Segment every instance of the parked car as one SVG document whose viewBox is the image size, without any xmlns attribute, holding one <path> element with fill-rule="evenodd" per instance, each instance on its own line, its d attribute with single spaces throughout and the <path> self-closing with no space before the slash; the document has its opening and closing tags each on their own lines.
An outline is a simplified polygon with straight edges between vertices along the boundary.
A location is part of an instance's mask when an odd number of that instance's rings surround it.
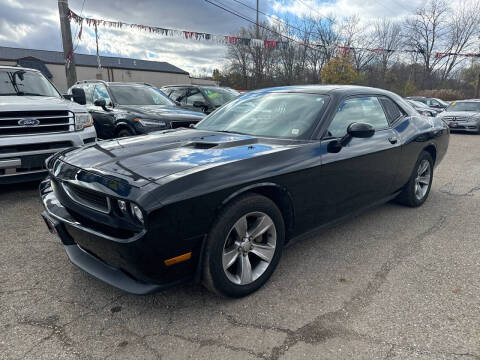
<svg viewBox="0 0 480 360">
<path fill-rule="evenodd" d="M 434 117 L 439 113 L 442 111 L 428 106 L 421 102 L 409 99 L 405 100 L 416 110 L 422 115 L 427 116 Z"/>
<path fill-rule="evenodd" d="M 165 129 L 181 127 L 187 127 L 200 121 L 206 115 L 200 112 L 188 111 L 180 108 L 164 94 L 153 86 L 147 84 L 112 82 L 107 82 L 99 80 L 77 82 L 69 91 L 76 89 L 85 93 L 85 102 L 92 117 L 99 138 L 108 139 L 143 134 Z"/>
<path fill-rule="evenodd" d="M 180 106 L 187 109 L 194 110 L 199 110 L 207 114 L 211 113 L 211 112 L 240 95 L 236 90 L 229 88 L 225 88 L 214 86 L 182 85 L 174 85 L 170 86 L 165 86 L 160 89 Z"/>
<path fill-rule="evenodd" d="M 470 99 L 472 100 L 453 101 L 444 112 L 438 116 L 448 124 L 451 130 L 459 130 L 480 133 L 480 100 L 476 99 Z"/>
<path fill-rule="evenodd" d="M 45 159 L 57 152 L 73 146 L 79 146 L 96 141 L 96 136 L 91 117 L 88 113 L 86 108 L 63 98 L 56 88 L 44 77 L 40 71 L 26 68 L 6 66 L 0 66 L 0 184 L 38 180 L 45 177 L 46 170 L 44 165 Z"/>
<path fill-rule="evenodd" d="M 407 97 L 407 99 L 414 100 L 423 103 L 429 107 L 437 109 L 441 111 L 448 107 L 449 103 L 437 98 L 431 98 L 419 96 L 413 96 L 411 97 Z"/>
<path fill-rule="evenodd" d="M 379 89 L 350 86 L 294 86 L 253 91 L 232 101 L 207 117 L 193 128 L 181 131 L 174 129 L 156 133 L 146 137 L 106 141 L 81 149 L 74 149 L 52 157 L 48 161 L 49 179 L 41 185 L 40 191 L 45 210 L 42 215 L 51 231 L 59 235 L 72 262 L 99 279 L 129 292 L 140 294 L 148 293 L 187 281 L 201 281 L 212 291 L 239 298 L 259 289 L 268 279 L 278 264 L 285 243 L 306 232 L 333 223 L 367 208 L 394 199 L 413 208 L 422 205 L 428 197 L 435 168 L 448 150 L 449 127 L 440 119 L 421 116 L 398 95 Z"/>
</svg>

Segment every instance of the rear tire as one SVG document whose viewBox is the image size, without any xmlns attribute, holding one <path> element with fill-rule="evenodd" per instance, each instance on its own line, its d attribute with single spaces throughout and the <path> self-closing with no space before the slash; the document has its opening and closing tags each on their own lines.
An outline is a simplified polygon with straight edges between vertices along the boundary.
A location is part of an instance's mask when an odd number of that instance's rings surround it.
<svg viewBox="0 0 480 360">
<path fill-rule="evenodd" d="M 282 214 L 276 205 L 268 198 L 255 194 L 245 194 L 229 203 L 216 220 L 207 236 L 203 269 L 203 283 L 206 288 L 218 294 L 231 297 L 243 297 L 259 289 L 268 280 L 278 264 L 282 253 L 285 235 L 285 228 Z"/>
<path fill-rule="evenodd" d="M 400 203 L 412 207 L 417 207 L 422 205 L 428 197 L 431 187 L 433 179 L 433 165 L 434 163 L 431 155 L 427 151 L 422 151 L 416 163 L 408 183 L 407 184 L 396 200 Z"/>
</svg>

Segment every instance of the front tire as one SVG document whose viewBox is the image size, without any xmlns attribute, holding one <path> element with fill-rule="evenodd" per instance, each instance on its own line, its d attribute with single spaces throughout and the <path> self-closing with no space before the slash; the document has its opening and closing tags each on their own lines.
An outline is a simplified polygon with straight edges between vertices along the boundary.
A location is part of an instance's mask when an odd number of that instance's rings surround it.
<svg viewBox="0 0 480 360">
<path fill-rule="evenodd" d="M 117 138 L 118 136 L 119 138 L 132 136 L 134 135 L 131 130 L 130 130 L 126 128 L 123 128 L 119 130 L 117 134 Z"/>
<path fill-rule="evenodd" d="M 246 194 L 233 201 L 222 211 L 212 227 L 206 240 L 205 256 L 203 266 L 203 284 L 210 290 L 219 294 L 231 297 L 243 297 L 257 290 L 268 280 L 278 264 L 282 253 L 285 236 L 285 228 L 282 214 L 276 205 L 269 199 L 263 196 L 255 194 Z"/>
<path fill-rule="evenodd" d="M 433 179 L 433 164 L 434 164 L 431 154 L 425 151 L 422 151 L 416 163 L 412 174 L 407 184 L 397 199 L 398 202 L 411 207 L 417 207 L 422 205 L 428 197 L 431 187 Z"/>
</svg>

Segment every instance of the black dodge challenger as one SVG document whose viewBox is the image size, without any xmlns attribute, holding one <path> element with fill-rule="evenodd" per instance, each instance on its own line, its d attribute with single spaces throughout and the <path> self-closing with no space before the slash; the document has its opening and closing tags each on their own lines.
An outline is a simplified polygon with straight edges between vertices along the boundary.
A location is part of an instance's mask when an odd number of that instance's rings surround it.
<svg viewBox="0 0 480 360">
<path fill-rule="evenodd" d="M 73 148 L 57 154 L 47 160 L 49 176 L 39 187 L 45 209 L 43 216 L 49 229 L 60 237 L 71 261 L 95 277 L 131 293 L 146 294 L 186 281 L 203 282 L 207 288 L 224 295 L 235 297 L 245 296 L 261 287 L 275 270 L 286 242 L 304 233 L 340 220 L 367 208 L 394 199 L 413 208 L 422 205 L 429 194 L 435 166 L 439 164 L 448 149 L 449 127 L 440 119 L 422 117 L 399 96 L 380 89 L 350 86 L 293 86 L 254 91 L 232 101 L 211 114 L 191 129 L 174 129 L 133 137 L 106 141 L 80 148 Z"/>
</svg>

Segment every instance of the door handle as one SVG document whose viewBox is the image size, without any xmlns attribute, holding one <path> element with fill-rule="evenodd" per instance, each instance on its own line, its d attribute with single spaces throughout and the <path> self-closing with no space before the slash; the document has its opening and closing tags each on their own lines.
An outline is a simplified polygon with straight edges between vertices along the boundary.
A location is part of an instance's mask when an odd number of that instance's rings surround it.
<svg viewBox="0 0 480 360">
<path fill-rule="evenodd" d="M 392 144 L 396 144 L 398 140 L 396 136 L 392 136 L 388 138 L 389 142 Z"/>
</svg>

